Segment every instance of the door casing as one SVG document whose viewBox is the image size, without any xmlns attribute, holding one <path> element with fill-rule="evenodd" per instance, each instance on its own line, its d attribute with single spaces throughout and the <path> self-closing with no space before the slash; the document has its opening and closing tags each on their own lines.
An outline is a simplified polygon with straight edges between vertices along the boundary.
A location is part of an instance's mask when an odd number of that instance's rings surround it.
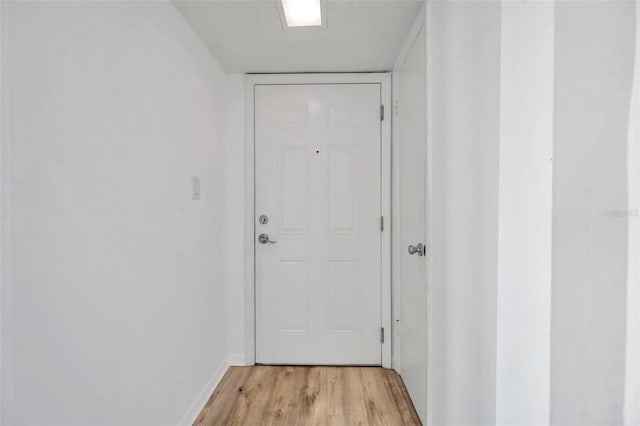
<svg viewBox="0 0 640 426">
<path fill-rule="evenodd" d="M 382 326 L 385 331 L 385 338 L 382 344 L 382 367 L 391 368 L 392 329 L 391 312 L 391 141 L 391 73 L 349 73 L 343 74 L 252 74 L 245 76 L 245 218 L 244 222 L 245 236 L 245 263 L 244 286 L 245 314 L 245 360 L 248 365 L 254 365 L 256 360 L 255 341 L 256 336 L 255 317 L 255 234 L 255 135 L 254 131 L 255 105 L 255 85 L 336 84 L 381 84 L 381 101 L 384 108 L 384 119 L 381 123 L 381 173 L 382 179 L 381 198 L 384 221 L 384 229 L 382 233 L 381 274 L 381 312 Z"/>
</svg>

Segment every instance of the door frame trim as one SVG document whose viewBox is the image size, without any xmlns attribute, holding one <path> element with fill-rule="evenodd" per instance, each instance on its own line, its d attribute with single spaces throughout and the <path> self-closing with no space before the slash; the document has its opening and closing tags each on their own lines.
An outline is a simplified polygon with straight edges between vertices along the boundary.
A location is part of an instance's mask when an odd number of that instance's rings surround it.
<svg viewBox="0 0 640 426">
<path fill-rule="evenodd" d="M 254 129 L 255 107 L 255 85 L 324 84 L 381 84 L 381 101 L 385 108 L 385 116 L 381 124 L 381 178 L 382 182 L 381 195 L 381 209 L 385 219 L 385 228 L 382 233 L 381 270 L 381 323 L 385 330 L 385 340 L 381 345 L 381 359 L 383 368 L 391 368 L 392 329 L 391 312 L 391 135 L 391 73 L 344 73 L 340 74 L 249 74 L 245 76 L 245 195 L 244 242 L 245 252 L 244 261 L 245 265 L 244 272 L 245 328 L 244 336 L 246 363 L 250 365 L 256 364 L 256 342 L 255 256 L 255 157 L 254 150 L 255 138 Z"/>
</svg>

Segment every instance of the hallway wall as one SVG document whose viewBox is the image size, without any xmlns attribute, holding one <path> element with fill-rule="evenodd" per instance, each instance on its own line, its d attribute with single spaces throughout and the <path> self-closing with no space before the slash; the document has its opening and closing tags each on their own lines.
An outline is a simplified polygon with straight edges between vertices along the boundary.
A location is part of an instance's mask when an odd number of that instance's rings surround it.
<svg viewBox="0 0 640 426">
<path fill-rule="evenodd" d="M 509 1 L 502 3 L 501 30 L 501 49 L 499 189 L 499 221 L 496 380 L 496 425 L 543 425 L 549 421 L 549 392 L 551 289 L 552 185 L 554 58 L 554 2 L 531 2 Z"/>
<path fill-rule="evenodd" d="M 6 2 L 0 2 L 0 424 L 2 424 L 4 416 L 5 394 L 7 393 L 11 367 L 7 365 L 7 348 L 4 337 L 8 335 L 9 325 L 5 302 L 8 298 L 6 282 L 9 275 L 8 261 L 4 256 L 8 238 L 8 225 L 5 200 L 7 196 L 7 171 L 6 162 L 7 158 L 4 142 L 8 134 L 7 118 L 8 106 L 7 62 L 5 53 L 7 45 L 7 17 L 6 12 L 7 6 Z"/>
<path fill-rule="evenodd" d="M 640 425 L 640 7 L 636 6 L 634 81 L 630 103 L 627 160 L 629 228 L 627 246 L 627 273 L 626 342 L 625 389 L 624 416 L 624 426 Z"/>
<path fill-rule="evenodd" d="M 495 425 L 496 369 L 496 321 L 498 248 L 498 168 L 500 132 L 500 27 L 501 11 L 499 2 L 434 2 L 430 4 L 431 14 L 427 21 L 428 67 L 432 72 L 428 87 L 430 94 L 427 125 L 432 143 L 432 235 L 431 248 L 433 255 L 432 326 L 430 373 L 429 383 L 432 421 L 434 425 Z"/>
<path fill-rule="evenodd" d="M 10 199 L 6 200 L 12 220 L 11 263 L 12 304 L 3 297 L 3 308 L 12 308 L 12 339 L 3 339 L 13 359 L 13 416 L 3 407 L 3 424 L 105 424 L 176 425 L 202 391 L 207 398 L 211 384 L 226 365 L 226 261 L 225 149 L 223 130 L 226 75 L 221 67 L 169 2 L 17 2 L 9 4 L 10 142 Z M 191 176 L 201 177 L 201 201 L 191 200 Z"/>
<path fill-rule="evenodd" d="M 249 319 L 246 311 L 245 288 L 245 263 L 249 261 L 249 257 L 246 253 L 245 220 L 245 101 L 244 93 L 245 87 L 245 78 L 243 74 L 228 74 L 226 85 L 226 124 L 228 129 L 226 138 L 227 144 L 226 180 L 227 228 L 227 254 L 228 258 L 227 271 L 227 304 L 231 308 L 227 310 L 227 336 L 230 365 L 253 365 L 247 363 L 247 353 L 254 352 L 247 347 L 253 345 L 253 336 L 245 336 L 246 324 Z"/>
<path fill-rule="evenodd" d="M 553 201 L 553 265 L 551 351 L 551 425 L 589 424 L 623 424 L 623 399 L 624 392 L 628 221 L 632 219 L 628 213 L 627 188 L 627 137 L 635 48 L 635 2 L 591 2 L 556 2 L 555 45 L 555 75 Z"/>
<path fill-rule="evenodd" d="M 637 248 L 638 242 L 628 245 L 629 225 L 637 229 L 637 206 L 628 204 L 627 184 L 637 175 L 626 169 L 639 163 L 637 157 L 629 158 L 629 123 L 637 18 L 634 2 L 461 2 L 428 2 L 430 81 L 429 122 L 433 170 L 433 249 L 432 330 L 429 387 L 432 424 L 623 424 L 624 407 L 630 425 L 637 412 L 637 382 L 632 375 L 638 368 L 631 354 L 637 352 L 637 327 L 625 309 L 638 305 L 634 269 L 627 269 L 627 249 Z"/>
</svg>

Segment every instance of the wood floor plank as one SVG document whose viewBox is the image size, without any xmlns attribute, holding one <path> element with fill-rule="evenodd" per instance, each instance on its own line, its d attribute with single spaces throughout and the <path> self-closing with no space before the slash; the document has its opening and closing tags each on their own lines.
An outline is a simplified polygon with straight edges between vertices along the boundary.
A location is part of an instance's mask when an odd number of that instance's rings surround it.
<svg viewBox="0 0 640 426">
<path fill-rule="evenodd" d="M 294 426 L 302 425 L 325 426 L 360 426 L 370 425 L 409 426 L 421 424 L 400 377 L 394 371 L 373 367 L 270 366 L 230 367 L 195 422 L 195 426 L 239 425 L 256 426 Z"/>
<path fill-rule="evenodd" d="M 305 372 L 308 371 L 308 367 L 283 367 L 275 374 L 276 378 L 274 385 L 271 390 L 271 399 L 262 423 L 266 426 L 276 426 L 292 424 L 302 424 L 303 418 L 302 413 L 304 402 L 300 396 L 304 388 Z"/>
<path fill-rule="evenodd" d="M 357 368 L 349 367 L 331 367 L 328 384 L 329 394 L 329 403 L 325 412 L 326 424 L 334 426 L 363 425 L 366 413 L 361 392 Z"/>
<path fill-rule="evenodd" d="M 361 382 L 361 386 L 364 395 L 367 419 L 370 425 L 386 425 L 390 426 L 395 425 L 402 424 L 398 411 L 390 395 L 390 390 L 387 389 L 382 370 L 369 369 L 360 369 Z"/>
<path fill-rule="evenodd" d="M 326 385 L 329 372 L 327 368 L 319 367 L 310 367 L 305 386 L 303 397 L 308 407 L 308 424 L 314 426 L 322 426 L 326 425 L 326 417 L 329 394 L 329 390 Z"/>
<path fill-rule="evenodd" d="M 391 394 L 401 415 L 403 424 L 419 424 L 420 420 L 402 379 L 400 375 L 396 371 L 389 369 L 385 369 L 383 373 L 389 389 L 392 389 Z"/>
<path fill-rule="evenodd" d="M 217 387 L 200 414 L 194 423 L 194 426 L 217 424 L 222 424 L 230 418 L 239 392 L 238 388 L 239 384 L 245 382 L 251 372 L 251 368 L 237 368 L 233 367 L 228 369 L 223 378 Z"/>
<path fill-rule="evenodd" d="M 249 367 L 252 372 L 243 386 L 243 391 L 233 414 L 226 424 L 233 425 L 250 425 L 263 424 L 270 404 L 273 397 L 272 392 L 273 386 L 278 375 L 270 367 L 264 366 Z"/>
</svg>

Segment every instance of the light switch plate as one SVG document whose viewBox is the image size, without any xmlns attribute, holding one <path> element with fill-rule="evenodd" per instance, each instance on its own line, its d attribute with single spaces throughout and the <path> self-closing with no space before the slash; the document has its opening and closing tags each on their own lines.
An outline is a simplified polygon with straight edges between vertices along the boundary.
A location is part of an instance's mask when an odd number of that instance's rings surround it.
<svg viewBox="0 0 640 426">
<path fill-rule="evenodd" d="M 192 176 L 191 181 L 191 187 L 192 199 L 195 200 L 200 200 L 201 193 L 200 192 L 200 178 L 196 176 Z"/>
</svg>

